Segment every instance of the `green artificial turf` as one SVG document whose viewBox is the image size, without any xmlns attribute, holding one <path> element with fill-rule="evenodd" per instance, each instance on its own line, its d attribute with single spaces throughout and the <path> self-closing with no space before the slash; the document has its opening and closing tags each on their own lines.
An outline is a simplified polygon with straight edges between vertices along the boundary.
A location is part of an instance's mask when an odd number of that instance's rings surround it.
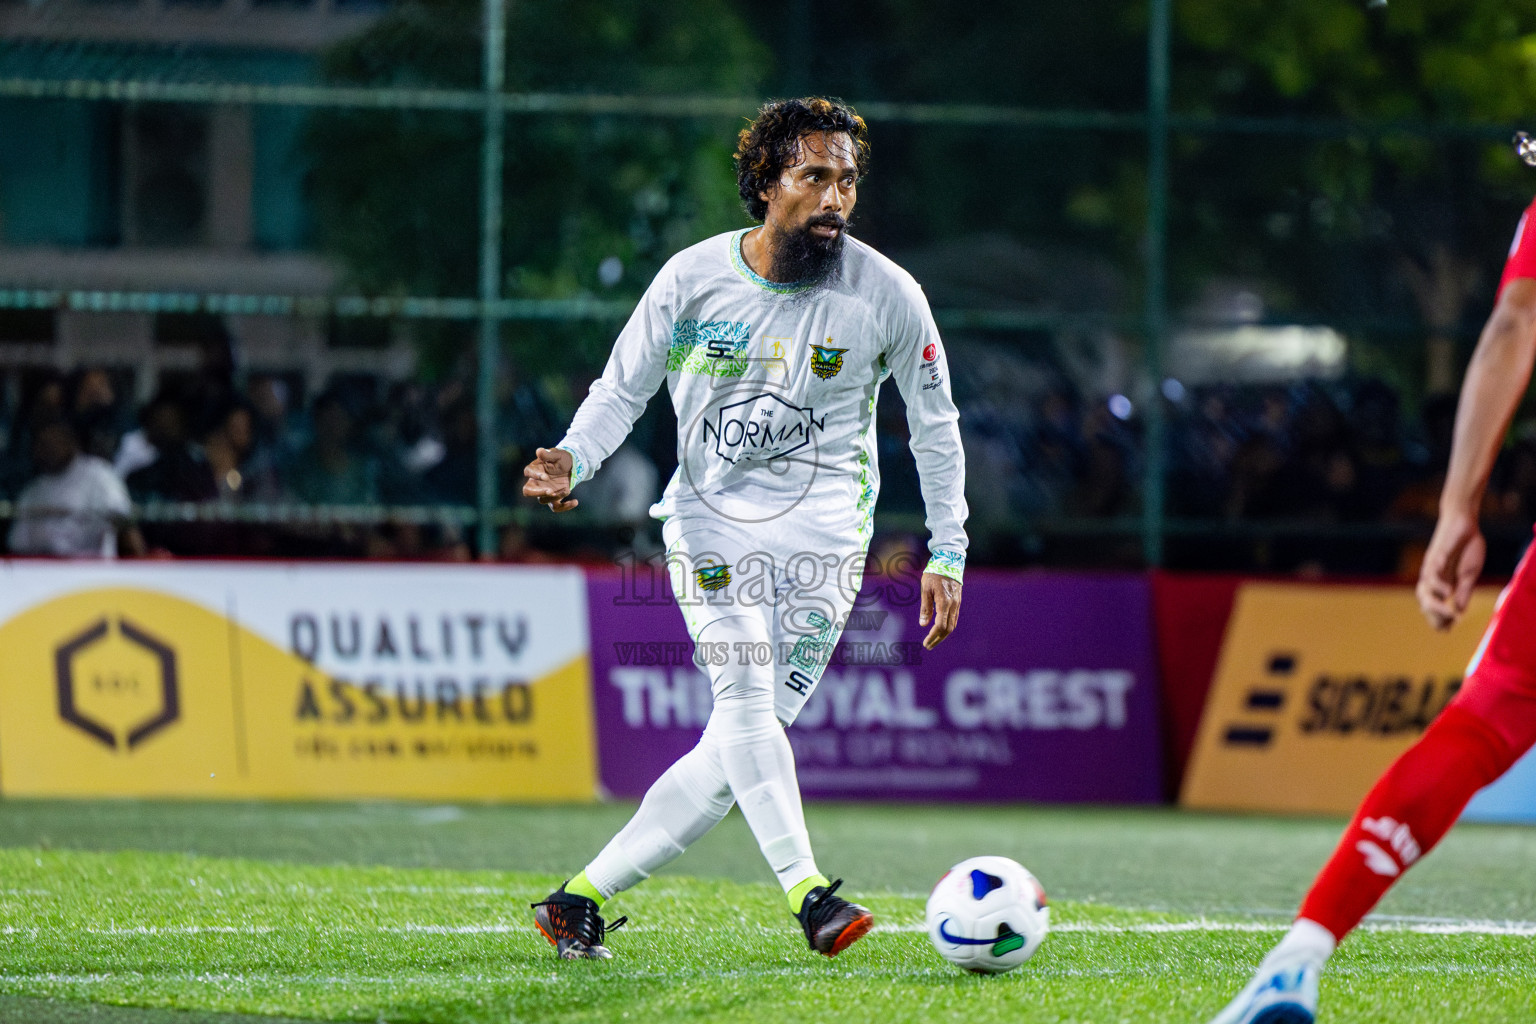
<svg viewBox="0 0 1536 1024">
<path fill-rule="evenodd" d="M 219 1013 L 211 1011 L 152 1009 L 29 997 L 0 996 L 0 1024 L 309 1024 L 298 1019 Z"/>
<path fill-rule="evenodd" d="M 813 806 L 807 811 L 821 858 L 876 913 L 882 927 L 833 961 L 810 954 L 736 815 L 666 872 L 610 904 L 632 922 L 611 936 L 613 961 L 560 963 L 529 925 L 528 905 L 577 867 L 627 814 L 630 807 L 460 808 L 407 805 L 225 805 L 9 801 L 0 805 L 0 923 L 0 1021 L 111 1024 L 234 1024 L 227 1015 L 388 1022 L 729 1021 L 1203 1022 L 1227 1000 L 1279 933 L 1304 884 L 1336 837 L 1340 822 L 1186 815 L 1165 811 Z M 1323 982 L 1324 1021 L 1536 1022 L 1536 928 L 1436 934 L 1425 919 L 1532 921 L 1536 830 L 1464 826 L 1398 886 L 1373 928 L 1351 938 L 1331 964 Z M 965 855 L 1005 852 L 1034 868 L 1053 896 L 1054 931 L 1033 961 L 1010 975 L 981 979 L 940 961 L 919 929 L 924 895 L 936 874 Z M 86 1003 L 158 1008 L 161 1012 L 111 1010 Z"/>
</svg>

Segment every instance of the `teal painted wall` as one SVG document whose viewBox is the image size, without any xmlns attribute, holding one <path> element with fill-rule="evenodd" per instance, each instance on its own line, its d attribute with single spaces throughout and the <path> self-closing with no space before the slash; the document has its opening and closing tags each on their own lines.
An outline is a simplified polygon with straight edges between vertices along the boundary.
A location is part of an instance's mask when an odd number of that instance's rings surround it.
<svg viewBox="0 0 1536 1024">
<path fill-rule="evenodd" d="M 121 106 L 115 103 L 53 100 L 0 100 L 0 244 L 111 247 L 121 242 Z M 0 73 L 22 77 L 69 78 L 120 77 L 292 83 L 315 80 L 315 58 L 302 55 L 198 48 L 116 47 L 109 44 L 82 44 L 70 47 L 0 47 Z M 268 252 L 305 249 L 312 235 L 306 195 L 307 164 L 300 146 L 308 112 L 301 108 L 253 107 L 252 223 L 254 247 Z"/>
<path fill-rule="evenodd" d="M 305 184 L 308 166 L 300 145 L 308 112 L 298 108 L 264 107 L 253 110 L 253 235 L 256 248 L 268 251 L 291 251 L 305 248 L 311 239 L 311 218 L 306 199 Z"/>
<path fill-rule="evenodd" d="M 41 100 L 0 100 L 0 242 L 18 245 L 109 246 L 119 242 L 119 109 L 112 104 Z"/>
</svg>

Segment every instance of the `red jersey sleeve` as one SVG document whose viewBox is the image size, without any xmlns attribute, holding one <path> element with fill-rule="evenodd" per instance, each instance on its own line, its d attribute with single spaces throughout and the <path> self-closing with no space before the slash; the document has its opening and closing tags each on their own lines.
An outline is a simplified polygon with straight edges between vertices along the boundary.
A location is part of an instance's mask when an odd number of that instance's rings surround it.
<svg viewBox="0 0 1536 1024">
<path fill-rule="evenodd" d="M 1499 293 L 1515 278 L 1536 278 L 1536 215 L 1536 201 L 1533 201 L 1522 216 L 1514 236 L 1499 287 Z"/>
</svg>

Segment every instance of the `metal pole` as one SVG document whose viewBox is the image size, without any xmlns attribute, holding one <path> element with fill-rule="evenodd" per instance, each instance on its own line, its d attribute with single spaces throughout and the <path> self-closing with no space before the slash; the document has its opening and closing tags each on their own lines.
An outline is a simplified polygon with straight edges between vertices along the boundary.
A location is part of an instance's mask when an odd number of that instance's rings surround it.
<svg viewBox="0 0 1536 1024">
<path fill-rule="evenodd" d="M 1148 42 L 1148 197 L 1145 244 L 1144 366 L 1150 386 L 1146 418 L 1146 463 L 1144 468 L 1142 537 L 1144 558 L 1148 568 L 1157 568 L 1163 561 L 1167 434 L 1161 389 L 1167 325 L 1166 263 L 1168 190 L 1169 186 L 1168 155 L 1171 0 L 1151 0 Z"/>
<path fill-rule="evenodd" d="M 484 96 L 481 199 L 480 298 L 483 306 L 479 319 L 477 397 L 478 453 L 477 475 L 478 547 L 481 558 L 493 557 L 496 548 L 492 517 L 497 504 L 497 454 L 498 440 L 495 394 L 499 357 L 499 317 L 494 307 L 501 294 L 502 179 L 504 158 L 504 107 L 505 15 L 504 0 L 485 0 L 485 28 L 483 88 Z"/>
</svg>

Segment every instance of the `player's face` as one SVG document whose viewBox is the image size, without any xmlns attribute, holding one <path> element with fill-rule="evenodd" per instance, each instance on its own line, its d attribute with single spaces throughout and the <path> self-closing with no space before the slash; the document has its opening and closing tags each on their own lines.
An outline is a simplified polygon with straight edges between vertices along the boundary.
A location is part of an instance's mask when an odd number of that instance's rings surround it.
<svg viewBox="0 0 1536 1024">
<path fill-rule="evenodd" d="M 768 203 L 765 224 L 776 232 L 784 234 L 807 232 L 814 238 L 828 242 L 839 241 L 846 231 L 857 197 L 857 169 L 853 142 L 847 133 L 811 133 L 800 140 L 798 161 L 786 166 L 776 187 L 763 196 Z"/>
</svg>

